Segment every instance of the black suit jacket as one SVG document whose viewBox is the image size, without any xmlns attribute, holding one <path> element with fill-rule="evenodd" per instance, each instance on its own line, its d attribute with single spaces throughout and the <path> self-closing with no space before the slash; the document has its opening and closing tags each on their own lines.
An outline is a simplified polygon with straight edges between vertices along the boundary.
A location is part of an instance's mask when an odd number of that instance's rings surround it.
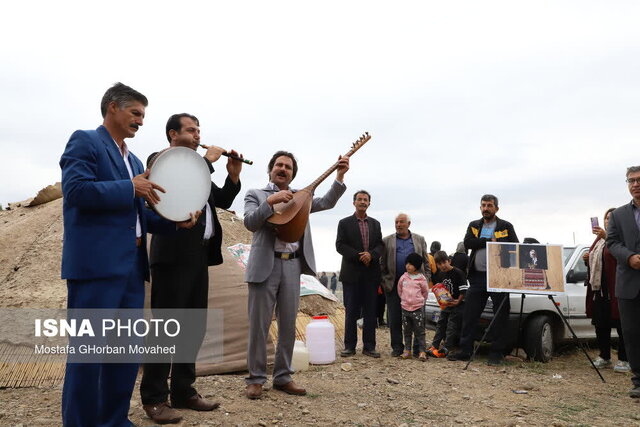
<svg viewBox="0 0 640 427">
<path fill-rule="evenodd" d="M 356 216 L 354 215 L 341 219 L 338 225 L 336 244 L 336 249 L 342 256 L 342 261 L 340 275 L 340 282 L 355 282 L 364 275 L 367 279 L 381 281 L 380 258 L 384 249 L 380 224 L 377 220 L 371 217 L 367 217 L 369 232 L 369 246 L 368 250 L 372 258 L 368 267 L 359 261 L 359 253 L 364 251 L 362 239 Z"/>
<path fill-rule="evenodd" d="M 151 267 L 160 263 L 188 265 L 194 261 L 194 257 L 201 253 L 203 245 L 203 239 L 206 223 L 206 210 L 204 206 L 197 224 L 192 229 L 179 229 L 175 233 L 152 235 L 150 251 L 150 263 Z M 234 199 L 239 192 L 241 187 L 240 181 L 236 184 L 227 176 L 224 186 L 220 188 L 212 181 L 208 202 L 212 210 L 214 233 L 209 242 L 207 249 L 207 265 L 218 265 L 223 262 L 221 250 L 222 238 L 222 229 L 216 213 L 216 207 L 226 209 L 230 207 Z M 212 173 L 214 172 L 213 166 L 207 159 L 203 158 Z M 158 153 L 154 153 L 148 158 L 147 163 Z"/>
<path fill-rule="evenodd" d="M 615 294 L 618 299 L 634 299 L 640 292 L 640 270 L 635 270 L 629 266 L 628 261 L 632 255 L 640 253 L 640 231 L 635 220 L 634 209 L 631 202 L 616 209 L 610 214 L 607 231 L 607 238 L 606 243 L 611 253 L 617 260 Z"/>
</svg>

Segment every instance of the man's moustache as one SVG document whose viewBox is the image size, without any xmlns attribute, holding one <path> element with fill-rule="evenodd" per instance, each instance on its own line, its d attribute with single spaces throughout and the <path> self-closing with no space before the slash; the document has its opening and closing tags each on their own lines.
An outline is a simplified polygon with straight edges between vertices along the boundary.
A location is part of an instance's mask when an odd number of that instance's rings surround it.
<svg viewBox="0 0 640 427">
<path fill-rule="evenodd" d="M 137 130 L 139 129 L 139 125 L 135 124 L 132 124 L 129 126 Z"/>
</svg>

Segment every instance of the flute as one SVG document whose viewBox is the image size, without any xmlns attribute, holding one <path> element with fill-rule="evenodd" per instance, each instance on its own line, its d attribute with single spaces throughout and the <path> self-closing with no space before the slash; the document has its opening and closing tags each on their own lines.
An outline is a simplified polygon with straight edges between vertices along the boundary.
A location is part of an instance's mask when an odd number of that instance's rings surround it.
<svg viewBox="0 0 640 427">
<path fill-rule="evenodd" d="M 243 158 L 227 152 L 228 151 L 223 151 L 222 154 L 224 156 L 232 159 L 237 160 L 249 165 L 253 165 L 253 161 L 246 159 Z M 210 147 L 204 144 L 200 143 L 198 145 L 203 148 L 205 149 L 209 149 Z"/>
</svg>

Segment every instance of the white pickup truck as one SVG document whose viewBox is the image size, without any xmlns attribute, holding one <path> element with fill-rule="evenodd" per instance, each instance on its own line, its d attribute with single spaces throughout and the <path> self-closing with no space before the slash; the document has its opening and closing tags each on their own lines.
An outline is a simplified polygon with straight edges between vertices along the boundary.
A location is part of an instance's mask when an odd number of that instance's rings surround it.
<svg viewBox="0 0 640 427">
<path fill-rule="evenodd" d="M 546 295 L 525 295 L 520 330 L 518 330 L 521 302 L 521 295 L 512 293 L 510 297 L 511 308 L 509 318 L 509 348 L 514 348 L 518 342 L 520 347 L 524 349 L 528 357 L 537 361 L 546 362 L 550 360 L 557 345 L 563 341 L 572 339 L 571 333 L 562 320 L 552 302 Z M 553 296 L 560 309 L 577 335 L 581 339 L 595 339 L 595 330 L 585 313 L 585 300 L 586 290 L 584 283 L 586 276 L 586 267 L 582 259 L 583 254 L 588 251 L 588 247 L 584 245 L 563 248 L 563 253 L 566 281 L 565 294 Z M 431 291 L 425 305 L 427 324 L 427 328 L 434 329 L 440 314 L 440 309 Z M 493 316 L 491 299 L 489 299 L 479 322 L 476 339 L 480 339 Z M 486 340 L 491 341 L 491 332 Z M 616 336 L 614 329 L 611 335 Z"/>
</svg>

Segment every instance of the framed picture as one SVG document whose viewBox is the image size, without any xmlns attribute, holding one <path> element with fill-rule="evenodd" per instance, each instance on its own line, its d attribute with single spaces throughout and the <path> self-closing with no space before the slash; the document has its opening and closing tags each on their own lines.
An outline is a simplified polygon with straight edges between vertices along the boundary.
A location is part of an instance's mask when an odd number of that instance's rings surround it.
<svg viewBox="0 0 640 427">
<path fill-rule="evenodd" d="M 502 292 L 540 294 L 549 294 L 554 295 L 565 292 L 565 280 L 562 255 L 563 249 L 562 245 L 524 244 L 513 243 L 487 242 L 487 291 L 492 292 Z"/>
</svg>

